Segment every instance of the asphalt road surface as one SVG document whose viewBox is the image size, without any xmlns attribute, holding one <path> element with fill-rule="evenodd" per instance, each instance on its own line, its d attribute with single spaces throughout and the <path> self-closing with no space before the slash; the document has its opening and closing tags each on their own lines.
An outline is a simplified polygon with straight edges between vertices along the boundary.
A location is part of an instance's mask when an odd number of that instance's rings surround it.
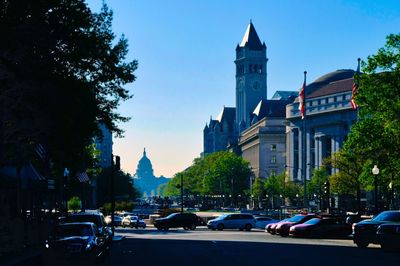
<svg viewBox="0 0 400 266">
<path fill-rule="evenodd" d="M 139 229 L 132 229 L 117 229 L 116 234 L 126 237 L 121 241 L 115 242 L 110 255 L 102 265 L 186 265 L 190 266 L 199 265 L 206 266 L 213 265 L 292 265 L 296 266 L 307 265 L 316 265 L 326 266 L 330 265 L 341 266 L 349 265 L 354 266 L 362 265 L 381 266 L 400 265 L 400 252 L 385 252 L 376 245 L 371 245 L 365 249 L 357 248 L 350 239 L 302 239 L 286 237 L 273 236 L 260 230 L 254 230 L 247 232 L 233 230 L 215 231 L 199 228 L 194 231 L 186 231 L 182 229 L 171 229 L 167 231 L 159 231 L 153 228 Z"/>
</svg>

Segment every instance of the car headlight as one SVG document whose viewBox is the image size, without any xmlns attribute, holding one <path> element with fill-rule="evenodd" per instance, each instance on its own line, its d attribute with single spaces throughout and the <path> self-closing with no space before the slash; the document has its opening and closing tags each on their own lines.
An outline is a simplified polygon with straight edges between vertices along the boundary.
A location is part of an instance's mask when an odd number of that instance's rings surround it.
<svg viewBox="0 0 400 266">
<path fill-rule="evenodd" d="M 92 248 L 91 242 L 90 244 L 89 242 L 86 246 L 85 250 L 88 251 L 90 251 Z"/>
</svg>

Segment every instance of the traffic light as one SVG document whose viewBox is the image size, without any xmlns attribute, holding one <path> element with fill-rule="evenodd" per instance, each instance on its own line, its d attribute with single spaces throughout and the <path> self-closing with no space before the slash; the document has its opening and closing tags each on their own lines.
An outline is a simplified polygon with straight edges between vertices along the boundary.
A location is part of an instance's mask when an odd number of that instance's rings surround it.
<svg viewBox="0 0 400 266">
<path fill-rule="evenodd" d="M 120 156 L 115 156 L 115 161 L 116 159 L 115 166 L 115 170 L 119 171 L 120 169 Z"/>
<path fill-rule="evenodd" d="M 330 184 L 328 180 L 325 182 L 324 183 L 324 195 L 329 197 L 330 193 Z"/>
</svg>

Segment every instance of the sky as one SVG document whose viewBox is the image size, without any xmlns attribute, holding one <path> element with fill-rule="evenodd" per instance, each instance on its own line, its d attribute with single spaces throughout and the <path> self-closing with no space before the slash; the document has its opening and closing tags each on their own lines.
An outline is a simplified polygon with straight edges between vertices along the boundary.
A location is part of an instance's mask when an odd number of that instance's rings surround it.
<svg viewBox="0 0 400 266">
<path fill-rule="evenodd" d="M 251 1 L 235 0 L 104 0 L 114 13 L 113 30 L 118 38 L 124 33 L 129 42 L 128 60 L 138 59 L 139 66 L 135 74 L 138 80 L 125 86 L 134 97 L 121 104 L 118 110 L 122 115 L 131 117 L 131 121 L 119 125 L 125 131 L 124 138 L 114 138 L 113 153 L 121 156 L 121 168 L 133 175 L 136 171 L 137 165 L 146 147 L 147 155 L 152 162 L 155 175 L 170 177 L 188 167 L 203 150 L 203 128 L 212 115 L 215 119 L 224 106 L 235 107 L 235 47 L 241 41 L 251 18 L 260 39 L 267 44 L 267 94 L 269 99 L 278 90 L 298 90 L 303 83 L 303 72 L 307 70 L 307 81 L 311 82 L 324 74 L 340 69 L 356 69 L 358 56 L 364 60 L 384 46 L 388 34 L 400 32 L 400 0 L 373 0 L 346 1 L 334 0 L 255 0 Z M 89 7 L 96 13 L 100 10 L 102 0 L 88 0 Z"/>
</svg>

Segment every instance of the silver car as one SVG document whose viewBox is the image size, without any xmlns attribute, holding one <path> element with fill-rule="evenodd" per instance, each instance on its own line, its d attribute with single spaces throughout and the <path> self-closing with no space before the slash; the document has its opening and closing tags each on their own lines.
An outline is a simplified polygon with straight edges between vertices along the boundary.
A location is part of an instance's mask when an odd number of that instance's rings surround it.
<svg viewBox="0 0 400 266">
<path fill-rule="evenodd" d="M 217 218 L 208 221 L 207 226 L 210 229 L 215 230 L 232 229 L 236 229 L 249 231 L 253 228 L 255 227 L 255 219 L 253 215 L 249 214 L 224 214 Z"/>
</svg>

